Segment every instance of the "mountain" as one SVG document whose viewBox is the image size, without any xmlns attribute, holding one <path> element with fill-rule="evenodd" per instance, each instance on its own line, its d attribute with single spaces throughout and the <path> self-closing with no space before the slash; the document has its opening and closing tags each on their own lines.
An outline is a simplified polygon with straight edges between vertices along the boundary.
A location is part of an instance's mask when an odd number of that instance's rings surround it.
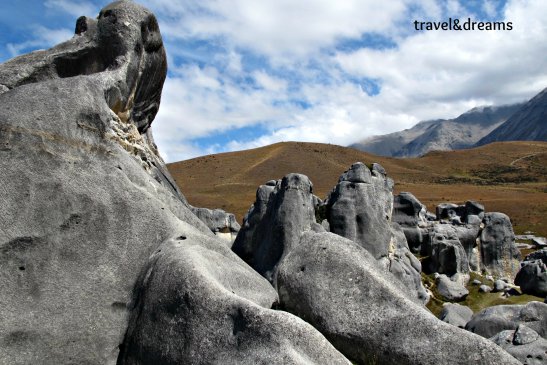
<svg viewBox="0 0 547 365">
<path fill-rule="evenodd" d="M 234 213 L 240 221 L 254 200 L 257 186 L 270 180 L 280 178 L 291 172 L 297 172 L 307 175 L 313 183 L 314 194 L 323 199 L 337 182 L 338 176 L 357 160 L 366 163 L 379 162 L 387 171 L 388 175 L 395 180 L 395 192 L 410 191 L 431 210 L 439 203 L 449 201 L 461 203 L 470 199 L 480 201 L 490 211 L 502 211 L 510 216 L 517 231 L 522 232 L 528 230 L 547 235 L 547 221 L 544 217 L 547 209 L 547 142 L 504 142 L 467 150 L 431 152 L 420 158 L 394 158 L 377 156 L 351 148 L 327 144 L 292 142 L 285 142 L 249 150 L 211 155 L 168 164 L 168 169 L 192 205 L 213 208 L 218 207 Z"/>
<path fill-rule="evenodd" d="M 441 119 L 421 122 L 409 129 L 385 135 L 371 137 L 350 146 L 357 149 L 384 156 L 405 157 L 415 157 L 423 155 L 430 151 L 437 151 L 454 150 L 472 147 L 475 143 L 498 127 L 520 108 L 523 104 L 500 106 L 486 106 L 474 108 L 454 119 Z"/>
<path fill-rule="evenodd" d="M 546 88 L 520 108 L 505 122 L 479 141 L 476 146 L 479 146 L 498 141 L 547 141 L 547 88 Z"/>
</svg>

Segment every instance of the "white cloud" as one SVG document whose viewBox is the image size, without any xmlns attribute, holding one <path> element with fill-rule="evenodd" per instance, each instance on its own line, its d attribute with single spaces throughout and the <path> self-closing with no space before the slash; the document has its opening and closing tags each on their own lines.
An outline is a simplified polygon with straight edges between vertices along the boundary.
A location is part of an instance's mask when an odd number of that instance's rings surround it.
<svg viewBox="0 0 547 365">
<path fill-rule="evenodd" d="M 33 49 L 47 48 L 70 39 L 75 33 L 71 30 L 62 28 L 60 29 L 51 29 L 37 24 L 33 29 L 32 33 L 33 37 L 29 40 L 18 43 L 8 43 L 6 47 L 12 58 L 13 57 L 17 56 L 26 51 Z"/>
<path fill-rule="evenodd" d="M 474 17 L 459 1 L 394 1 L 387 5 L 364 1 L 349 1 L 342 4 L 322 1 L 312 6 L 308 1 L 248 2 L 237 0 L 230 4 L 207 1 L 199 4 L 192 2 L 177 3 L 155 0 L 153 5 L 177 15 L 160 24 L 170 47 L 176 46 L 178 39 L 223 39 L 221 50 L 212 55 L 218 65 L 199 66 L 190 63 L 175 69 L 165 86 L 160 112 L 154 124 L 154 132 L 161 151 L 167 152 L 169 160 L 178 160 L 202 153 L 256 147 L 274 142 L 291 140 L 325 142 L 346 145 L 371 135 L 387 133 L 410 127 L 421 120 L 454 117 L 475 106 L 519 102 L 531 97 L 547 86 L 547 29 L 540 14 L 547 14 L 547 3 L 539 0 L 511 0 L 504 8 L 503 19 L 513 22 L 513 31 L 414 32 L 412 18 L 419 15 L 424 21 L 451 16 Z M 349 51 L 328 50 L 335 40 L 345 37 L 359 39 L 363 32 L 375 30 L 397 41 L 397 47 L 382 50 L 366 48 Z M 234 138 L 203 148 L 193 145 L 191 140 L 236 128 L 247 127 L 261 123 L 269 132 L 252 140 Z M 381 87 L 379 95 L 369 96 L 360 84 L 361 79 L 376 79 Z M 250 53 L 267 59 L 263 68 L 249 69 L 245 64 L 245 54 Z M 491 1 L 484 1 L 482 10 L 492 15 Z M 207 56 L 200 56 L 200 64 L 207 64 Z M 405 10 L 405 5 L 412 5 L 412 14 Z"/>
<path fill-rule="evenodd" d="M 44 2 L 44 6 L 52 11 L 61 11 L 66 13 L 72 16 L 77 17 L 84 15 L 89 16 L 94 16 L 98 11 L 97 7 L 93 4 L 89 2 L 85 1 L 56 0 L 47 0 Z"/>
</svg>

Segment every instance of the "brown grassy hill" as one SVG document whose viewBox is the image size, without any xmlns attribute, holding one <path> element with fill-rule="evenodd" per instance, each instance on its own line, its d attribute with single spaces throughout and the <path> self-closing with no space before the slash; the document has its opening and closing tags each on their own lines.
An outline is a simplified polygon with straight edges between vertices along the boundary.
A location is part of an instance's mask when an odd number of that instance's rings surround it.
<svg viewBox="0 0 547 365">
<path fill-rule="evenodd" d="M 168 168 L 191 204 L 211 208 L 220 208 L 235 213 L 239 222 L 254 200 L 256 188 L 268 180 L 280 178 L 289 172 L 298 172 L 309 176 L 314 185 L 314 193 L 323 199 L 337 182 L 338 178 L 353 162 L 360 161 L 367 163 L 378 162 L 386 168 L 388 175 L 395 180 L 395 192 L 410 191 L 433 211 L 436 204 L 447 201 L 462 203 L 466 200 L 477 200 L 484 204 L 488 211 L 502 211 L 511 217 L 517 234 L 529 230 L 547 236 L 547 142 L 510 142 L 496 143 L 473 149 L 443 152 L 433 152 L 419 158 L 400 159 L 376 156 L 350 148 L 327 144 L 292 142 L 284 142 L 256 149 L 205 156 L 169 164 Z"/>
</svg>

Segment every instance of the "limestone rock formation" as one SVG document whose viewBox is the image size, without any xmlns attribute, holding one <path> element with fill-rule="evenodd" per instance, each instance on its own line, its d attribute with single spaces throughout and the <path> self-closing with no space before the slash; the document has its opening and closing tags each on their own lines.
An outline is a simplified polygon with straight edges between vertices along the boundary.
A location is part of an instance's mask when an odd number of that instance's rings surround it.
<svg viewBox="0 0 547 365">
<path fill-rule="evenodd" d="M 241 356 L 270 363 L 271 355 L 293 363 L 310 362 L 348 363 L 317 331 L 292 315 L 267 309 L 276 301 L 276 294 L 267 283 L 234 255 L 193 212 L 169 175 L 153 141 L 150 126 L 157 111 L 166 70 L 166 58 L 157 22 L 153 14 L 131 1 L 118 1 L 103 8 L 97 20 L 83 17 L 78 20 L 74 38 L 49 50 L 24 55 L 0 65 L 0 206 L 0 314 L 0 364 L 86 364 L 147 363 L 149 359 L 176 360 L 199 352 L 203 361 Z M 157 334 L 166 334 L 165 330 L 203 336 L 203 342 L 189 336 L 183 344 L 176 338 L 157 340 Z M 228 335 L 220 341 L 206 343 L 211 331 L 216 323 Z M 216 300 L 224 305 L 208 310 L 207 300 Z M 238 340 L 242 346 L 240 356 L 233 353 Z M 187 303 L 182 289 L 192 294 Z M 191 307 L 172 307 L 185 302 Z M 179 322 L 164 323 L 175 317 Z"/>
<path fill-rule="evenodd" d="M 498 345 L 524 364 L 531 365 L 544 365 L 547 361 L 547 340 L 539 336 L 535 331 L 523 324 L 520 324 L 516 330 L 505 330 L 489 339 Z"/>
<path fill-rule="evenodd" d="M 240 229 L 240 227 L 233 213 L 228 213 L 221 209 L 217 209 L 211 210 L 212 209 L 191 207 L 192 212 L 201 220 L 205 223 L 210 230 L 216 235 L 226 240 L 230 246 L 234 241 Z"/>
<path fill-rule="evenodd" d="M 440 321 L 424 308 L 410 301 L 377 267 L 375 258 L 361 246 L 352 241 L 328 232 L 318 233 L 309 231 L 304 234 L 297 245 L 292 245 L 278 266 L 277 286 L 282 307 L 304 319 L 322 332 L 332 344 L 353 361 L 382 364 L 490 364 L 519 364 L 516 360 L 491 342 L 463 330 Z"/>
<path fill-rule="evenodd" d="M 437 290 L 442 297 L 449 301 L 461 301 L 465 299 L 469 293 L 469 292 L 461 282 L 457 280 L 455 281 L 451 280 L 450 278 L 443 274 L 439 274 L 436 279 L 436 284 Z"/>
<path fill-rule="evenodd" d="M 481 251 L 481 266 L 491 274 L 497 277 L 501 277 L 513 279 L 517 273 L 519 269 L 520 252 L 515 244 L 515 240 L 511 222 L 508 216 L 502 213 L 486 213 L 483 221 L 484 227 L 481 232 L 480 239 Z"/>
<path fill-rule="evenodd" d="M 402 192 L 394 197 L 393 210 L 393 222 L 399 224 L 403 230 L 409 246 L 412 252 L 419 253 L 421 249 L 422 244 L 427 243 L 429 239 L 428 230 L 429 223 L 427 217 L 427 211 L 425 206 L 412 194 L 408 192 Z"/>
<path fill-rule="evenodd" d="M 313 185 L 305 175 L 297 174 L 290 174 L 274 184 L 271 182 L 261 186 L 257 191 L 257 200 L 247 214 L 242 228 L 237 236 L 232 249 L 237 254 L 258 272 L 274 283 L 277 265 L 286 249 L 297 242 L 302 233 L 310 229 L 315 222 L 315 205 L 316 199 L 313 195 Z"/>
<path fill-rule="evenodd" d="M 244 263 L 224 245 L 219 245 L 218 240 L 204 236 L 190 227 L 183 227 L 174 238 L 167 240 L 151 255 L 138 280 L 130 307 L 129 325 L 123 344 L 118 364 L 239 364 L 276 363 L 299 364 L 305 361 L 311 363 L 350 364 L 320 333 L 300 319 L 285 312 L 268 309 L 278 302 L 277 294 L 268 282 Z"/>
<path fill-rule="evenodd" d="M 547 304 L 533 301 L 523 305 L 501 305 L 489 307 L 475 314 L 466 326 L 466 329 L 487 338 L 492 337 L 498 333 L 505 330 L 515 330 L 520 324 L 524 324 L 535 331 L 544 338 L 547 338 Z"/>
<path fill-rule="evenodd" d="M 376 258 L 384 267 L 386 272 L 394 274 L 400 281 L 410 297 L 422 303 L 426 303 L 430 299 L 421 281 L 421 264 L 410 252 L 404 232 L 399 225 L 393 224 L 391 219 L 393 212 L 393 181 L 387 177 L 385 169 L 380 164 L 372 164 L 372 171 L 364 163 L 356 162 L 340 176 L 339 181 L 325 201 L 326 213 L 329 224 L 330 231 L 355 242 L 362 246 Z"/>
<path fill-rule="evenodd" d="M 373 176 L 368 167 L 359 161 L 352 165 L 349 170 L 340 176 L 339 182 L 330 194 L 326 201 L 327 215 L 331 232 L 347 238 L 363 246 L 377 259 L 387 256 L 390 249 L 391 235 L 390 226 L 393 203 L 392 191 L 393 187 L 393 181 L 380 174 Z"/>
<path fill-rule="evenodd" d="M 469 307 L 455 303 L 444 303 L 443 308 L 439 316 L 442 321 L 450 324 L 460 328 L 465 328 L 465 326 L 471 319 L 473 315 L 473 311 Z"/>
<path fill-rule="evenodd" d="M 435 224 L 430 231 L 430 242 L 426 249 L 422 251 L 422 255 L 429 257 L 425 260 L 424 267 L 424 271 L 430 273 L 435 273 L 444 274 L 462 285 L 468 284 L 469 276 L 469 266 L 466 253 L 458 238 L 456 231 L 451 225 L 445 224 Z"/>
<path fill-rule="evenodd" d="M 521 263 L 521 268 L 517 274 L 514 281 L 516 285 L 520 286 L 523 293 L 535 295 L 541 297 L 547 297 L 547 265 L 541 260 L 533 260 L 531 261 L 525 261 Z"/>
</svg>

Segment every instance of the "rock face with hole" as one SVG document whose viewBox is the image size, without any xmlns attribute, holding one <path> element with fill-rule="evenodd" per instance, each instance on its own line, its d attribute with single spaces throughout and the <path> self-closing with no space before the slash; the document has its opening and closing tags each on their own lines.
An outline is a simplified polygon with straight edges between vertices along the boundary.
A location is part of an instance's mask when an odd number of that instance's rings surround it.
<svg viewBox="0 0 547 365">
<path fill-rule="evenodd" d="M 191 227 L 183 227 L 176 238 L 166 240 L 150 257 L 139 277 L 129 309 L 129 323 L 118 364 L 240 364 L 279 363 L 294 364 L 305 363 L 351 364 L 326 339 L 309 324 L 289 313 L 270 309 L 278 300 L 277 293 L 269 283 L 242 261 L 224 245 L 219 245 L 218 240 L 203 235 Z"/>
<path fill-rule="evenodd" d="M 395 364 L 502 364 L 520 364 L 517 360 L 489 341 L 466 331 L 440 321 L 424 308 L 408 299 L 387 275 L 378 268 L 376 260 L 366 249 L 352 241 L 328 232 L 318 233 L 309 231 L 304 233 L 298 244 L 293 246 L 284 256 L 278 268 L 277 285 L 282 307 L 304 319 L 322 332 L 330 342 L 349 358 L 358 363 Z"/>
</svg>

